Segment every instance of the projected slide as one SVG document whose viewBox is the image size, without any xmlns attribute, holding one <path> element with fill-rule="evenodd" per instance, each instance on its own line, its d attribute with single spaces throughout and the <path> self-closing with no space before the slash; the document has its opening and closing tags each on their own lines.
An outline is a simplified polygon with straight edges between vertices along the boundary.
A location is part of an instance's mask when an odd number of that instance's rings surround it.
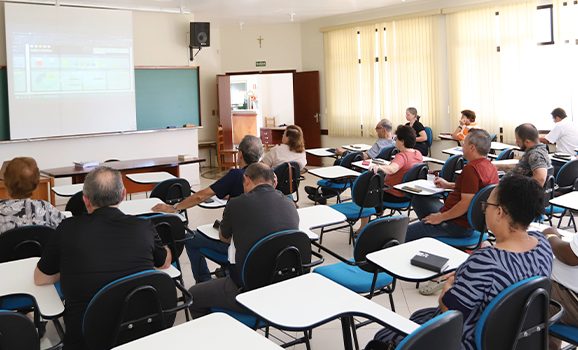
<svg viewBox="0 0 578 350">
<path fill-rule="evenodd" d="M 136 118 L 134 92 L 134 75 L 132 39 L 132 16 L 130 12 L 93 9 L 87 9 L 16 4 L 6 4 L 6 31 L 8 68 L 10 127 L 10 139 L 81 134 L 130 130 L 136 129 Z"/>
</svg>

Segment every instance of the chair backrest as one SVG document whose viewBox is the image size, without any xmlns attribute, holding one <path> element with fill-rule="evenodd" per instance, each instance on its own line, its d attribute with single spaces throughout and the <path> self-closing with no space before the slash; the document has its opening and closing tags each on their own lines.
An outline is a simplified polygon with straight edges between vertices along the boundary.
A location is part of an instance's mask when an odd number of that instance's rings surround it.
<svg viewBox="0 0 578 350">
<path fill-rule="evenodd" d="M 519 349 L 530 350 L 547 349 L 548 337 L 548 320 L 550 281 L 547 277 L 532 277 L 518 282 L 509 286 L 492 299 L 481 315 L 475 330 L 475 340 L 478 350 L 515 350 Z"/>
<path fill-rule="evenodd" d="M 408 182 L 420 179 L 427 179 L 428 168 L 427 164 L 423 163 L 419 163 L 414 165 L 405 173 L 403 177 L 402 182 Z"/>
<path fill-rule="evenodd" d="M 264 117 L 264 126 L 267 127 L 275 127 L 276 125 L 276 118 L 274 116 L 268 117 L 267 117 L 268 116 Z"/>
<path fill-rule="evenodd" d="M 427 137 L 427 140 L 428 148 L 432 148 L 431 147 L 433 143 L 433 132 L 431 128 L 426 126 L 427 127 L 424 127 Z"/>
<path fill-rule="evenodd" d="M 307 267 L 303 267 L 311 262 L 311 245 L 309 237 L 304 233 L 298 230 L 286 230 L 271 234 L 263 238 L 254 244 L 248 253 L 243 264 L 241 275 L 244 290 L 247 291 L 259 288 L 298 276 L 308 271 Z"/>
<path fill-rule="evenodd" d="M 575 182 L 578 177 L 578 159 L 575 159 L 568 162 L 561 167 L 558 172 L 556 178 L 556 183 L 559 187 L 558 190 L 562 192 L 571 192 Z"/>
<path fill-rule="evenodd" d="M 485 187 L 481 189 L 475 194 L 470 203 L 467 214 L 468 221 L 470 226 L 475 230 L 483 234 L 486 230 L 486 226 L 485 215 L 482 210 L 482 202 L 487 200 L 489 196 L 492 191 L 497 185 L 493 184 Z"/>
<path fill-rule="evenodd" d="M 551 176 L 548 176 L 544 184 L 544 206 L 545 208 L 550 206 L 552 205 L 548 202 L 555 197 L 555 186 L 556 185 L 554 176 L 550 175 Z"/>
<path fill-rule="evenodd" d="M 449 182 L 455 182 L 456 175 L 456 171 L 463 169 L 464 165 L 464 159 L 462 155 L 453 155 L 446 160 L 439 174 L 439 176 Z"/>
<path fill-rule="evenodd" d="M 493 142 L 497 141 L 497 134 L 493 133 L 491 134 L 490 135 L 490 141 Z"/>
<path fill-rule="evenodd" d="M 40 350 L 40 344 L 39 337 L 34 324 L 27 316 L 16 312 L 0 310 L 0 349 L 5 350 Z"/>
<path fill-rule="evenodd" d="M 387 146 L 381 149 L 379 153 L 376 157 L 381 159 L 388 160 L 388 161 L 392 160 L 395 155 L 395 154 L 399 153 L 399 150 L 393 145 L 389 146 Z"/>
<path fill-rule="evenodd" d="M 352 195 L 352 201 L 360 207 L 360 211 L 364 208 L 381 208 L 383 205 L 383 193 L 384 179 L 385 175 L 381 172 L 374 173 L 373 171 L 366 171 L 357 177 L 353 183 L 351 191 Z"/>
<path fill-rule="evenodd" d="M 153 189 L 150 194 L 150 198 L 157 198 L 168 204 L 174 204 L 179 202 L 191 195 L 191 191 L 189 182 L 186 179 L 180 178 L 171 179 L 165 180 L 157 184 Z"/>
<path fill-rule="evenodd" d="M 159 236 L 163 245 L 167 245 L 171 251 L 172 257 L 172 262 L 177 262 L 184 248 L 185 232 L 185 225 L 180 216 L 172 214 L 156 213 L 154 214 L 149 214 L 138 216 L 142 218 L 150 220 Z"/>
<path fill-rule="evenodd" d="M 514 151 L 514 149 L 510 148 L 505 148 L 497 155 L 496 160 L 500 160 L 513 159 L 515 154 Z"/>
<path fill-rule="evenodd" d="M 298 191 L 300 180 L 300 166 L 296 161 L 282 163 L 273 169 L 277 177 L 277 185 L 276 189 L 283 193 L 285 195 L 289 195 L 294 193 Z"/>
<path fill-rule="evenodd" d="M 0 235 L 0 263 L 33 257 L 41 257 L 43 249 L 53 236 L 55 232 L 53 228 L 45 226 L 35 225 L 31 225 L 14 228 L 5 232 Z"/>
<path fill-rule="evenodd" d="M 376 251 L 396 245 L 401 244 L 405 241 L 405 237 L 409 221 L 409 217 L 405 216 L 394 216 L 390 217 L 383 217 L 370 221 L 361 231 L 355 241 L 353 256 L 357 263 L 362 263 L 366 261 L 366 255 Z M 378 268 L 374 264 L 369 263 L 359 265 L 364 271 L 373 272 Z"/>
<path fill-rule="evenodd" d="M 65 207 L 65 210 L 71 212 L 73 216 L 80 216 L 88 213 L 87 209 L 83 200 L 83 191 L 79 191 L 70 198 L 67 203 Z"/>
<path fill-rule="evenodd" d="M 347 152 L 340 160 L 339 164 L 336 164 L 348 168 L 352 168 L 352 163 L 361 160 L 363 160 L 363 157 L 362 152 Z"/>
<path fill-rule="evenodd" d="M 395 350 L 433 350 L 437 349 L 444 350 L 456 350 L 460 349 L 463 329 L 463 315 L 458 311 L 450 310 L 435 317 L 423 324 L 416 330 L 404 338 L 397 346 Z"/>
<path fill-rule="evenodd" d="M 175 317 L 172 309 L 176 308 L 177 302 L 176 287 L 169 275 L 163 272 L 152 270 L 147 270 L 124 277 L 114 281 L 101 288 L 93 297 L 86 309 L 83 320 L 82 328 L 84 341 L 88 349 L 95 350 L 103 350 L 111 348 L 156 332 L 172 326 Z"/>
</svg>

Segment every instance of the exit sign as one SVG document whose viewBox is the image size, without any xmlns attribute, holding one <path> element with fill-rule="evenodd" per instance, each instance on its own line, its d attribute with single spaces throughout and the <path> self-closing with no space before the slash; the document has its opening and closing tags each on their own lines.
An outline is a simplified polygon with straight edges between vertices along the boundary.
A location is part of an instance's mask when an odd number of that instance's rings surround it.
<svg viewBox="0 0 578 350">
<path fill-rule="evenodd" d="M 266 61 L 256 61 L 256 67 L 266 67 Z"/>
</svg>

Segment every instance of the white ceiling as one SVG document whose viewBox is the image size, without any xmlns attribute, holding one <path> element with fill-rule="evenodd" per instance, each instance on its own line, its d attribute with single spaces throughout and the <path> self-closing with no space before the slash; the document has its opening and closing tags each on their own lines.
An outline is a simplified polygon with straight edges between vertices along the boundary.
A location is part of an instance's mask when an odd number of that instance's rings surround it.
<svg viewBox="0 0 578 350">
<path fill-rule="evenodd" d="M 255 23 L 290 23 L 293 15 L 293 19 L 296 23 L 312 19 L 368 10 L 391 7 L 418 6 L 422 3 L 430 3 L 437 0 L 0 0 L 2 1 L 52 4 L 83 6 L 154 11 L 193 13 L 196 17 L 211 21 Z M 454 5 L 466 2 L 481 2 L 485 0 L 447 0 Z"/>
</svg>

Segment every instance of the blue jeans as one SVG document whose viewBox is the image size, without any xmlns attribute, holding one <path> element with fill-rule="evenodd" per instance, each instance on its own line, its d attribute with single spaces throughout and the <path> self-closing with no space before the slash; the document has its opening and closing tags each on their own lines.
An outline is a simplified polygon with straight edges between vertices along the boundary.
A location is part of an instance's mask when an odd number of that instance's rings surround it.
<svg viewBox="0 0 578 350">
<path fill-rule="evenodd" d="M 464 228 L 449 221 L 436 225 L 427 224 L 421 221 L 424 218 L 433 213 L 439 212 L 443 205 L 439 198 L 434 196 L 414 196 L 412 203 L 413 208 L 420 221 L 409 225 L 406 235 L 405 241 L 407 242 L 419 239 L 425 237 L 445 237 L 449 236 L 456 237 L 467 237 L 472 234 L 472 230 L 469 228 Z"/>
<path fill-rule="evenodd" d="M 197 284 L 211 279 L 210 273 L 205 259 L 199 250 L 202 248 L 207 248 L 226 255 L 228 250 L 229 245 L 225 243 L 208 238 L 198 231 L 194 231 L 194 234 L 186 236 L 185 245 L 187 254 L 191 263 L 191 268 L 193 276 Z"/>
</svg>

